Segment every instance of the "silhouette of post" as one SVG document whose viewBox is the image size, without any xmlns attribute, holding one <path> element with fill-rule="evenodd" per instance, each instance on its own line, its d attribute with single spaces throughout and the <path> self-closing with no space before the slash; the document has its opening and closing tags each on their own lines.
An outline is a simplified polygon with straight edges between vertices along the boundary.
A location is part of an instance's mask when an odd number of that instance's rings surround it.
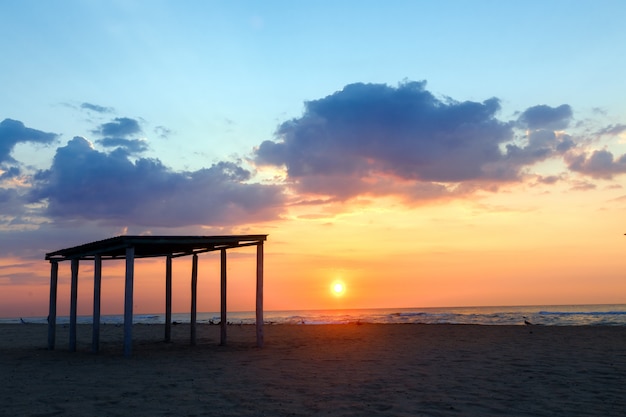
<svg viewBox="0 0 626 417">
<path fill-rule="evenodd" d="M 191 345 L 196 345 L 196 332 L 197 310 L 197 286 L 198 264 L 198 255 L 193 253 L 192 260 L 192 265 L 191 288 L 191 306 L 190 329 L 190 341 Z"/>
<path fill-rule="evenodd" d="M 165 302 L 166 306 L 165 321 L 165 342 L 171 342 L 171 333 L 172 311 L 172 258 L 171 254 L 166 256 L 166 298 Z"/>
<path fill-rule="evenodd" d="M 77 290 L 78 284 L 78 279 L 79 259 L 71 259 L 71 284 L 70 307 L 70 324 L 69 347 L 69 351 L 76 351 L 77 339 L 76 340 L 77 328 L 77 298 L 78 294 Z"/>
<path fill-rule="evenodd" d="M 97 254 L 94 259 L 94 293 L 93 316 L 93 322 L 92 329 L 93 333 L 92 338 L 92 351 L 96 353 L 99 349 L 100 323 L 101 303 L 101 277 L 102 261 L 101 256 Z"/>
<path fill-rule="evenodd" d="M 227 266 L 226 249 L 221 249 L 221 253 L 220 260 L 221 258 L 220 289 L 221 298 L 220 307 L 220 345 L 226 345 L 227 341 L 227 272 Z"/>
<path fill-rule="evenodd" d="M 125 286 L 124 320 L 124 356 L 130 357 L 132 353 L 132 335 L 133 313 L 133 297 L 134 275 L 134 259 L 135 251 L 133 246 L 126 248 L 126 263 Z"/>
<path fill-rule="evenodd" d="M 263 290 L 264 268 L 264 246 L 262 241 L 257 246 L 257 255 L 256 278 L 256 331 L 257 345 L 260 349 L 264 344 L 264 337 L 263 326 L 264 322 L 263 313 Z"/>
<path fill-rule="evenodd" d="M 58 262 L 54 261 L 51 261 L 51 269 L 50 292 L 49 310 L 48 321 L 48 350 L 55 350 L 56 328 L 56 319 L 57 299 L 58 277 Z"/>
</svg>

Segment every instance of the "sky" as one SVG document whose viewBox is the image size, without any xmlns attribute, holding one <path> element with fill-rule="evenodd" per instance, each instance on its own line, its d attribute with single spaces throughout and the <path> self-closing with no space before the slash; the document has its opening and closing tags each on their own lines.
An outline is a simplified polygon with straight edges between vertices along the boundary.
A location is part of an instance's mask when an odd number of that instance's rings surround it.
<svg viewBox="0 0 626 417">
<path fill-rule="evenodd" d="M 623 78 L 626 4 L 621 1 L 415 1 L 271 2 L 67 0 L 63 2 L 1 2 L 0 129 L 0 317 L 46 316 L 48 309 L 50 270 L 44 253 L 118 235 L 177 235 L 269 234 L 265 249 L 265 310 L 625 303 L 626 85 Z M 229 310 L 254 310 L 254 249 L 246 248 L 228 252 Z M 164 312 L 164 260 L 138 260 L 136 268 L 135 313 Z M 198 310 L 219 311 L 219 253 L 200 256 Z M 103 314 L 120 314 L 123 309 L 123 264 L 108 260 L 103 267 Z M 179 258 L 174 263 L 174 311 L 188 312 L 191 258 Z M 92 314 L 93 265 L 82 262 L 79 281 L 79 314 Z M 59 315 L 69 313 L 69 265 L 60 264 Z M 339 295 L 331 290 L 337 280 L 345 286 Z"/>
</svg>

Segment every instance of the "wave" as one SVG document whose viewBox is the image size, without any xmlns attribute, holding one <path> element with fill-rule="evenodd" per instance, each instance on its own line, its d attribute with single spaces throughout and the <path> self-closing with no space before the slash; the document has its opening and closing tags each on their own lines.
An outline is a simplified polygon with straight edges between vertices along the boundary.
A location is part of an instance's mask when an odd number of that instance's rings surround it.
<svg viewBox="0 0 626 417">
<path fill-rule="evenodd" d="M 422 308 L 405 308 L 337 310 L 310 310 L 264 311 L 265 322 L 269 324 L 297 324 L 308 325 L 331 324 L 362 324 L 366 323 L 389 324 L 467 324 L 490 325 L 524 325 L 528 323 L 540 325 L 569 326 L 583 325 L 626 326 L 626 305 L 619 305 L 559 306 L 548 305 L 540 306 Z M 228 324 L 255 324 L 256 320 L 254 311 L 227 313 Z M 133 324 L 162 324 L 166 321 L 164 314 L 138 314 L 133 316 Z M 20 324 L 24 323 L 43 324 L 47 323 L 46 317 L 0 318 L 0 324 Z M 206 324 L 219 324 L 221 315 L 216 312 L 198 312 L 196 322 Z M 100 323 L 120 325 L 124 322 L 124 315 L 101 315 Z M 178 323 L 190 323 L 189 313 L 173 313 L 172 321 Z M 77 322 L 81 324 L 91 324 L 92 316 L 77 316 Z M 64 325 L 70 322 L 68 316 L 59 316 L 56 323 Z"/>
<path fill-rule="evenodd" d="M 399 312 L 391 314 L 391 316 L 404 317 L 417 317 L 431 315 L 436 315 L 436 313 L 416 312 Z M 439 313 L 442 314 L 446 314 L 444 313 Z"/>
<path fill-rule="evenodd" d="M 577 311 L 570 312 L 562 311 L 540 311 L 536 314 L 543 315 L 548 315 L 571 316 L 595 316 L 622 315 L 626 315 L 626 311 L 589 311 L 591 312 Z"/>
</svg>

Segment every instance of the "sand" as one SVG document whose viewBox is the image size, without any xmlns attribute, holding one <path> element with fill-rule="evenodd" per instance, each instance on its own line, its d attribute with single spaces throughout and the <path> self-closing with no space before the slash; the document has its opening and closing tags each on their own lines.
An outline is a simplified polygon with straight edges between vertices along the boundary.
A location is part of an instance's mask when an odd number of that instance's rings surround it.
<svg viewBox="0 0 626 417">
<path fill-rule="evenodd" d="M 408 416 L 626 416 L 626 327 L 475 326 L 471 325 L 265 325 L 266 346 L 262 349 L 255 348 L 255 326 L 228 326 L 228 346 L 218 346 L 219 326 L 199 325 L 197 346 L 189 346 L 189 326 L 173 326 L 173 343 L 162 343 L 163 325 L 134 325 L 133 357 L 122 357 L 123 328 L 110 325 L 103 325 L 101 352 L 91 353 L 90 326 L 79 326 L 77 353 L 68 352 L 68 328 L 60 325 L 57 332 L 57 350 L 47 351 L 47 328 L 44 324 L 0 325 L 0 416 Z"/>
</svg>

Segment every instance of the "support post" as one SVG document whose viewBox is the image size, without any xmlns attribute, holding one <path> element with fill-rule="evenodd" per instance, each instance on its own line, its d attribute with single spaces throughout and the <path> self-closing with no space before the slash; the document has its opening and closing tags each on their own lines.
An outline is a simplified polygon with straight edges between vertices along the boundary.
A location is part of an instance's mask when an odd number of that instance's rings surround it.
<svg viewBox="0 0 626 417">
<path fill-rule="evenodd" d="M 57 299 L 58 277 L 58 261 L 51 261 L 51 269 L 50 292 L 49 314 L 48 317 L 48 350 L 55 350 L 56 330 L 56 319 Z"/>
<path fill-rule="evenodd" d="M 93 305 L 92 344 L 92 352 L 99 352 L 100 321 L 101 307 L 101 276 L 102 262 L 101 255 L 97 254 L 94 259 L 94 301 Z"/>
<path fill-rule="evenodd" d="M 171 342 L 171 333 L 172 311 L 172 256 L 168 255 L 166 258 L 166 299 L 165 328 L 165 342 Z"/>
<path fill-rule="evenodd" d="M 221 249 L 221 263 L 220 286 L 220 291 L 221 295 L 220 300 L 220 345 L 226 345 L 227 341 L 227 266 L 226 249 Z"/>
<path fill-rule="evenodd" d="M 133 301 L 134 267 L 134 247 L 128 247 L 126 250 L 126 263 L 125 286 L 124 322 L 124 356 L 129 357 L 132 353 L 132 336 L 133 314 Z"/>
<path fill-rule="evenodd" d="M 190 341 L 191 345 L 196 345 L 196 330 L 197 308 L 197 285 L 198 263 L 198 255 L 194 254 L 192 258 L 192 266 L 191 289 L 191 309 L 190 330 L 191 332 L 190 337 Z"/>
<path fill-rule="evenodd" d="M 262 241 L 257 246 L 257 259 L 256 282 L 256 329 L 257 347 L 262 348 L 264 344 L 264 336 L 263 327 L 264 323 L 263 310 L 263 290 L 264 268 L 264 246 Z"/>
<path fill-rule="evenodd" d="M 70 306 L 70 325 L 69 346 L 69 350 L 73 352 L 76 351 L 77 329 L 77 297 L 79 259 L 71 259 L 71 283 Z"/>
</svg>

